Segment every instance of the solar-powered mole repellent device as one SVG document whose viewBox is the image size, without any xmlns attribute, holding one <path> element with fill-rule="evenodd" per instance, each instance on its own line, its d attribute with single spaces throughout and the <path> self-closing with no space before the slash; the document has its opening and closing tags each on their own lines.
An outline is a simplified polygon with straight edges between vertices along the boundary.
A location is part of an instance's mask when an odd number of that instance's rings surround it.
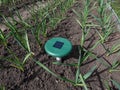
<svg viewBox="0 0 120 90">
<path fill-rule="evenodd" d="M 45 43 L 45 48 L 44 46 L 46 53 L 47 51 L 47 55 L 48 54 L 51 56 L 56 57 L 57 62 L 58 61 L 61 61 L 62 57 L 67 56 L 70 52 L 72 49 L 72 45 L 70 41 L 68 39 L 60 37 L 55 37 L 49 40 Z"/>
</svg>

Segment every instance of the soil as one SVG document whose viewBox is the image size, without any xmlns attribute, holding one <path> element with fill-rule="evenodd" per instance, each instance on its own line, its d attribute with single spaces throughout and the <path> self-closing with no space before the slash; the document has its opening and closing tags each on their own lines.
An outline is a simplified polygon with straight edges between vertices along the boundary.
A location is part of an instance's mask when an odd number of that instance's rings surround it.
<svg viewBox="0 0 120 90">
<path fill-rule="evenodd" d="M 42 41 L 43 45 L 42 49 L 39 50 L 39 47 L 31 33 L 29 33 L 29 38 L 32 51 L 35 53 L 35 58 L 41 62 L 45 65 L 51 70 L 61 76 L 63 76 L 73 80 L 75 79 L 76 67 L 65 66 L 61 65 L 55 65 L 51 62 L 55 61 L 55 57 L 48 56 L 44 50 L 44 45 L 47 40 L 52 38 L 53 37 L 63 37 L 68 39 L 72 42 L 73 48 L 71 53 L 67 56 L 62 59 L 63 64 L 64 63 L 74 63 L 78 61 L 79 55 L 78 47 L 80 44 L 81 33 L 81 29 L 79 25 L 75 20 L 76 16 L 73 12 L 72 9 L 79 10 L 80 6 L 82 6 L 81 3 L 77 3 L 72 7 L 70 8 L 66 14 L 66 18 L 60 22 L 54 30 L 48 30 L 48 34 L 46 38 L 42 37 L 43 36 L 40 37 Z M 37 65 L 33 60 L 30 60 L 26 63 L 24 72 L 20 70 L 10 66 L 10 63 L 3 60 L 1 60 L 0 67 L 0 85 L 5 85 L 6 89 L 7 90 L 83 90 L 83 88 L 81 87 L 74 86 L 70 83 L 60 80 L 53 76 L 42 68 Z M 118 72 L 114 72 L 112 73 L 108 72 L 109 67 L 105 67 L 102 62 L 105 62 L 106 64 L 110 64 L 114 62 L 115 59 L 119 59 L 120 58 L 119 54 L 112 54 L 110 57 L 106 56 L 106 52 L 102 45 L 100 43 L 94 50 L 93 52 L 100 58 L 102 59 L 98 61 L 92 58 L 90 58 L 85 62 L 84 62 L 80 68 L 82 74 L 84 74 L 88 72 L 92 67 L 96 65 L 98 67 L 97 68 L 90 78 L 86 80 L 89 90 L 108 90 L 105 86 L 105 81 L 109 81 L 109 85 L 111 86 L 111 90 L 117 90 L 113 84 L 109 80 L 111 78 L 119 82 L 120 82 L 120 78 L 119 77 L 120 73 Z M 18 45 L 12 36 L 8 41 L 9 41 L 9 47 L 13 49 L 17 56 L 22 59 L 26 52 L 22 49 Z M 93 27 L 90 32 L 89 36 L 86 39 L 85 45 L 86 49 L 88 49 L 93 45 L 94 45 L 99 38 Z M 120 33 L 118 32 L 114 32 L 109 38 L 105 44 L 105 46 L 110 48 L 116 43 L 120 41 Z M 8 55 L 5 49 L 1 46 L 0 49 L 0 55 L 3 56 L 8 56 Z"/>
</svg>

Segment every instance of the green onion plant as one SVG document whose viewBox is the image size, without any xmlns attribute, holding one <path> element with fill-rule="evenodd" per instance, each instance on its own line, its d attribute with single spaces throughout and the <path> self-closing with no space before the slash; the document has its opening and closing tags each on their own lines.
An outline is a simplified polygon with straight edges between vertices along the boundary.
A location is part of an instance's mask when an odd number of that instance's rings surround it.
<svg viewBox="0 0 120 90">
<path fill-rule="evenodd" d="M 38 16 L 33 16 L 36 14 L 32 14 L 32 15 L 35 19 L 36 20 L 35 23 L 35 28 L 32 29 L 32 32 L 36 39 L 36 40 L 39 44 L 41 47 L 41 41 L 39 37 L 41 36 L 39 35 L 43 35 L 45 37 L 47 36 L 47 32 L 48 28 L 54 29 L 56 27 L 57 23 L 59 23 L 63 18 L 64 20 L 64 17 L 65 13 L 68 8 L 70 8 L 70 7 L 74 2 L 74 0 L 65 1 L 63 0 L 54 0 L 54 2 L 48 2 L 48 5 L 44 8 L 42 8 L 38 10 L 36 15 Z M 63 7 L 67 9 L 65 9 L 64 9 L 61 7 L 65 6 Z M 68 7 L 68 3 L 70 4 Z M 59 12 L 56 11 L 59 10 Z"/>
<path fill-rule="evenodd" d="M 27 31 L 28 30 L 24 30 L 25 29 L 26 29 L 27 25 L 26 27 L 26 23 L 21 23 L 25 26 L 23 30 L 22 30 L 18 29 L 14 24 L 11 24 L 13 23 L 8 20 L 3 16 L 4 19 L 6 23 L 5 23 L 7 27 L 9 27 L 10 30 L 15 39 L 19 44 L 19 45 L 23 47 L 26 51 L 31 52 L 29 44 L 28 36 Z"/>
<path fill-rule="evenodd" d="M 109 8 L 108 10 L 110 3 L 108 2 L 103 1 L 105 0 L 98 0 L 98 14 L 99 16 L 98 17 L 93 15 L 96 20 L 97 20 L 99 25 L 100 25 L 99 28 L 100 26 L 100 30 L 96 29 L 96 31 L 98 34 L 100 38 L 101 43 L 104 43 L 108 38 L 113 31 L 114 22 L 112 22 L 112 14 L 110 10 L 109 12 Z"/>
<path fill-rule="evenodd" d="M 82 53 L 84 55 L 81 55 L 81 47 L 82 49 L 85 41 L 85 38 L 89 32 L 87 31 L 91 30 L 88 28 L 92 26 L 93 25 L 87 24 L 88 15 L 89 11 L 88 10 L 90 3 L 87 3 L 90 1 L 88 0 L 85 5 L 84 12 L 83 12 L 81 17 L 83 17 L 80 19 L 84 19 L 81 21 L 84 21 L 78 24 L 80 24 L 82 28 L 82 32 L 84 33 L 81 33 L 85 35 L 83 36 L 82 37 L 81 43 L 82 42 L 79 52 L 80 50 L 79 54 L 80 52 L 80 54 L 79 58 L 78 63 L 72 64 L 66 64 L 62 63 L 54 62 L 54 64 L 61 65 L 69 66 L 73 66 L 77 67 L 76 76 L 75 75 L 75 80 L 70 80 L 66 78 L 62 77 L 59 77 L 59 76 L 55 74 L 44 65 L 39 62 L 40 61 L 35 61 L 37 64 L 50 73 L 54 76 L 58 78 L 71 83 L 76 86 L 81 86 L 85 88 L 85 90 L 88 90 L 87 86 L 85 80 L 86 82 L 86 78 L 87 79 L 91 76 L 94 71 L 95 71 L 96 67 L 92 67 L 90 71 L 89 71 L 84 75 L 82 75 L 80 71 L 80 67 L 82 64 L 82 63 L 86 61 L 91 54 L 91 52 L 87 52 L 87 51 L 83 53 L 83 50 Z M 64 7 L 63 7 L 59 7 L 63 9 L 60 10 L 67 10 L 64 5 Z M 79 16 L 81 15 L 78 15 L 78 13 L 74 10 L 72 10 Z M 69 1 L 67 4 L 67 7 L 70 3 Z M 65 3 L 64 2 L 61 6 L 64 4 L 65 4 Z"/>
<path fill-rule="evenodd" d="M 69 8 L 73 5 L 74 1 L 74 0 L 65 1 L 65 0 L 55 0 L 52 2 L 48 1 L 48 3 L 46 7 L 40 8 L 40 10 L 32 12 L 32 11 L 30 12 L 31 16 L 32 16 L 30 20 L 34 20 L 34 22 L 35 24 L 33 25 L 26 21 L 29 21 L 29 18 L 28 20 L 24 20 L 21 15 L 19 11 L 16 8 L 15 14 L 17 18 L 17 21 L 16 18 L 13 16 L 12 15 L 10 20 L 8 19 L 3 15 L 2 16 L 5 21 L 6 26 L 8 27 L 10 31 L 9 30 L 10 34 L 9 37 L 6 38 L 1 29 L 0 32 L 1 43 L 7 46 L 7 39 L 12 36 L 13 36 L 16 41 L 17 41 L 18 45 L 19 45 L 23 48 L 26 53 L 23 60 L 19 59 L 12 49 L 13 48 L 7 47 L 6 48 L 8 53 L 9 53 L 8 57 L 2 59 L 8 60 L 7 61 L 11 62 L 11 66 L 13 66 L 23 71 L 24 71 L 24 66 L 28 59 L 29 59 L 35 54 L 31 51 L 30 44 L 28 34 L 30 30 L 32 31 L 32 35 L 33 35 L 40 46 L 42 44 L 40 39 L 40 35 L 43 35 L 45 38 L 47 35 L 47 31 L 48 27 L 53 28 L 55 28 L 58 22 L 60 22 L 63 18 L 63 16 L 61 18 L 61 15 L 64 15 L 68 8 Z M 62 8 L 57 8 L 63 6 L 63 3 L 65 3 L 64 10 Z M 58 10 L 56 9 L 59 9 L 60 12 L 58 13 L 54 13 Z M 20 27 L 17 27 L 17 25 L 20 25 Z"/>
<path fill-rule="evenodd" d="M 19 27 L 15 26 L 16 25 L 14 24 L 19 22 L 13 18 L 11 19 L 15 22 L 13 23 L 5 18 L 5 16 L 3 16 L 3 17 L 5 21 L 6 26 L 10 29 L 10 32 L 11 34 L 17 42 L 27 53 L 24 60 L 22 61 L 19 60 L 19 59 L 11 49 L 11 48 L 6 47 L 7 50 L 10 55 L 11 56 L 6 59 L 6 60 L 11 62 L 13 64 L 11 65 L 23 71 L 25 70 L 23 68 L 26 61 L 32 54 L 33 56 L 33 53 L 30 48 L 28 37 L 28 33 L 27 29 L 31 27 L 30 25 L 25 22 L 22 18 L 22 17 L 18 11 L 17 14 L 17 15 L 20 20 L 19 24 L 23 26 L 23 28 L 17 28 Z M 4 37 L 2 40 L 5 42 L 5 41 Z M 1 33 L 1 38 L 3 36 Z"/>
<path fill-rule="evenodd" d="M 105 49 L 107 50 L 107 49 L 104 45 L 105 42 L 109 36 L 113 31 L 113 27 L 114 25 L 111 18 L 112 17 L 111 13 L 107 11 L 107 10 L 109 3 L 105 3 L 104 0 L 98 0 L 98 7 L 96 7 L 96 1 L 92 0 L 85 0 L 84 3 L 83 12 L 82 10 L 79 14 L 77 11 L 73 10 L 73 11 L 77 16 L 76 20 L 79 25 L 80 25 L 82 34 L 79 47 L 79 57 L 77 63 L 75 63 L 69 64 L 71 63 L 54 62 L 52 63 L 58 65 L 71 66 L 76 68 L 76 71 L 74 80 L 69 79 L 65 77 L 62 77 L 58 75 L 43 64 L 39 61 L 35 60 L 34 53 L 31 49 L 28 34 L 31 30 L 33 36 L 34 36 L 37 43 L 38 43 L 40 47 L 40 49 L 43 44 L 41 39 L 40 38 L 41 34 L 43 37 L 47 37 L 47 30 L 50 29 L 55 29 L 57 25 L 61 20 L 65 18 L 65 14 L 70 7 L 75 3 L 75 0 L 54 0 L 53 2 L 49 1 L 48 1 L 46 6 L 37 10 L 34 10 L 34 8 L 30 11 L 28 10 L 31 15 L 31 18 L 29 18 L 26 20 L 23 19 L 19 11 L 16 11 L 16 15 L 19 20 L 16 20 L 13 16 L 11 17 L 12 21 L 9 21 L 4 15 L 3 17 L 5 21 L 6 26 L 9 28 L 10 32 L 10 33 L 7 37 L 4 33 L 0 28 L 0 43 L 5 46 L 6 49 L 9 54 L 7 57 L 3 58 L 4 59 L 10 62 L 11 62 L 11 66 L 15 67 L 23 71 L 24 71 L 24 66 L 26 62 L 27 64 L 27 60 L 32 59 L 35 63 L 54 76 L 59 79 L 63 80 L 72 84 L 75 86 L 80 86 L 84 88 L 85 90 L 89 90 L 88 87 L 86 80 L 94 73 L 97 67 L 98 66 L 95 66 L 91 67 L 89 71 L 85 74 L 82 74 L 81 70 L 80 69 L 83 63 L 85 62 L 91 57 L 96 60 L 100 61 L 110 68 L 110 72 L 118 70 L 116 69 L 120 64 L 118 61 L 117 61 L 110 65 L 106 65 L 106 61 L 105 63 L 92 52 L 98 45 L 98 44 L 102 44 Z M 7 39 L 12 36 L 13 36 L 16 41 L 17 41 L 18 45 L 22 47 L 26 53 L 26 54 L 22 60 L 20 59 L 19 58 L 10 47 L 7 47 Z M 90 49 L 86 49 L 85 47 L 85 43 L 86 39 L 89 34 L 90 30 L 94 27 L 98 27 L 96 29 L 96 31 L 100 38 Z M 88 22 L 89 16 L 90 16 L 93 9 L 99 8 L 98 9 L 98 16 L 91 15 L 97 20 L 98 24 L 99 25 Z M 118 49 L 120 45 L 112 47 L 109 51 L 109 55 L 113 54 L 114 52 L 119 51 Z M 34 24 L 34 25 L 28 22 L 32 20 L 33 20 Z M 119 89 L 118 84 L 115 83 L 117 82 L 111 81 L 118 87 Z M 16 24 L 20 25 L 22 27 L 18 28 Z M 91 3 L 94 3 L 92 7 L 91 8 Z M 27 10 L 28 9 L 30 8 L 26 6 Z M 107 14 L 110 13 L 109 15 Z M 99 27 L 99 31 L 98 29 Z"/>
</svg>

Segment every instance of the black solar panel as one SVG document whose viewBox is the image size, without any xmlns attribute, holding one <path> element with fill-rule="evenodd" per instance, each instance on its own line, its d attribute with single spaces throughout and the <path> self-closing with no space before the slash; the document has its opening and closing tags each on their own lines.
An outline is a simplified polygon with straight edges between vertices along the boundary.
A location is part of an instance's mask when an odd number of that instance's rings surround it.
<svg viewBox="0 0 120 90">
<path fill-rule="evenodd" d="M 61 49 L 64 44 L 63 42 L 58 41 L 57 40 L 53 46 L 54 47 L 60 49 Z"/>
</svg>

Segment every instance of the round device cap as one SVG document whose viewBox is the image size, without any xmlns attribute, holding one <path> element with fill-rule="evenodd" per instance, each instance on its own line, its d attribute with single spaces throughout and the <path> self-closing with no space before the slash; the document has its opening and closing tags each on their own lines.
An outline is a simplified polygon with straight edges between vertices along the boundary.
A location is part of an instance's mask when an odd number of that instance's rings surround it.
<svg viewBox="0 0 120 90">
<path fill-rule="evenodd" d="M 45 51 L 50 55 L 56 57 L 60 57 L 60 58 L 65 56 L 69 54 L 72 49 L 72 45 L 70 41 L 68 39 L 60 37 L 57 37 L 53 38 L 49 40 L 45 43 Z"/>
</svg>

